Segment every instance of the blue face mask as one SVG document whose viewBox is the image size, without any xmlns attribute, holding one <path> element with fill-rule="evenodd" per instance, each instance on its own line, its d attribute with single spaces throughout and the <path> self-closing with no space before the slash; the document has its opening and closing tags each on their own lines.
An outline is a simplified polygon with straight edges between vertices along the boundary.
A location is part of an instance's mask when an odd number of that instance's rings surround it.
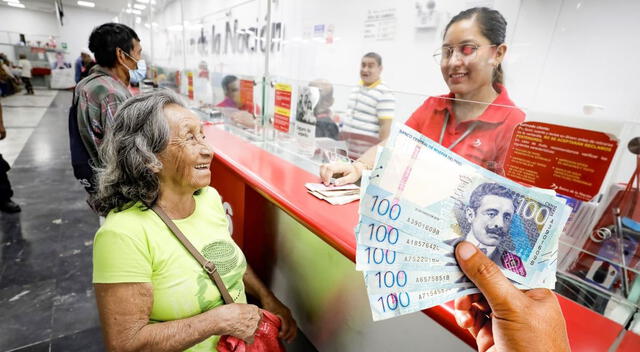
<svg viewBox="0 0 640 352">
<path fill-rule="evenodd" d="M 136 62 L 136 69 L 130 69 L 125 64 L 125 67 L 129 69 L 129 75 L 130 83 L 138 83 L 142 81 L 146 78 L 146 63 L 144 59 L 139 60 L 135 60 L 132 56 L 123 51 L 123 53 Z"/>
<path fill-rule="evenodd" d="M 140 59 L 142 60 L 137 61 L 137 69 L 135 70 L 129 70 L 130 80 L 130 82 L 134 83 L 138 83 L 143 81 L 146 77 L 146 64 L 144 59 Z"/>
</svg>

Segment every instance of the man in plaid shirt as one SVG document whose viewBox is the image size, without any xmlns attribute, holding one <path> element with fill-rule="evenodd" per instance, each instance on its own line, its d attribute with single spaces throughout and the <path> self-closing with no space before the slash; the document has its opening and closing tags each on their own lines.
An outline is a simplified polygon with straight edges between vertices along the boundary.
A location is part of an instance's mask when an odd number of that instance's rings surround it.
<svg viewBox="0 0 640 352">
<path fill-rule="evenodd" d="M 132 95 L 128 89 L 130 78 L 130 71 L 134 71 L 141 56 L 140 40 L 134 30 L 125 25 L 116 23 L 107 23 L 93 29 L 89 39 L 89 48 L 94 54 L 97 64 L 92 69 L 90 75 L 78 83 L 75 89 L 74 103 L 77 108 L 77 126 L 80 137 L 89 155 L 91 166 L 101 166 L 102 164 L 99 158 L 98 149 L 120 105 Z M 87 189 L 92 180 L 80 180 Z"/>
</svg>

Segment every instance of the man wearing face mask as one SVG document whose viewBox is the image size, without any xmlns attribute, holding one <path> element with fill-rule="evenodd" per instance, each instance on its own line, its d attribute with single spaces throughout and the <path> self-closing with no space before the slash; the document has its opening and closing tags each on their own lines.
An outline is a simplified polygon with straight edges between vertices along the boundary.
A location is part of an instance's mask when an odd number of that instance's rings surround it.
<svg viewBox="0 0 640 352">
<path fill-rule="evenodd" d="M 101 166 L 98 149 L 120 105 L 132 95 L 128 89 L 130 83 L 136 83 L 142 81 L 146 74 L 146 66 L 141 54 L 142 50 L 139 38 L 133 29 L 125 25 L 116 23 L 106 23 L 94 29 L 89 38 L 89 49 L 94 53 L 96 64 L 91 70 L 90 75 L 79 82 L 75 89 L 69 122 L 70 144 L 74 174 L 89 193 L 94 193 L 93 175 L 92 166 Z"/>
</svg>

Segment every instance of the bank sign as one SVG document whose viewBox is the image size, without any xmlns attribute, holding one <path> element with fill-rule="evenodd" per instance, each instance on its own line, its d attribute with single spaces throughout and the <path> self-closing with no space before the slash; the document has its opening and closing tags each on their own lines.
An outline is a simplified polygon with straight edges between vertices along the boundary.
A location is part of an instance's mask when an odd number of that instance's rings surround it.
<svg viewBox="0 0 640 352">
<path fill-rule="evenodd" d="M 264 53 L 267 49 L 267 23 L 261 23 L 257 18 L 255 23 L 242 23 L 237 19 L 232 19 L 221 23 L 208 24 L 200 26 L 200 31 L 187 31 L 188 54 L 198 54 L 202 56 L 217 55 Z M 273 22 L 271 25 L 272 41 L 270 47 L 271 52 L 278 52 L 282 50 L 284 44 L 285 32 L 283 22 Z"/>
</svg>

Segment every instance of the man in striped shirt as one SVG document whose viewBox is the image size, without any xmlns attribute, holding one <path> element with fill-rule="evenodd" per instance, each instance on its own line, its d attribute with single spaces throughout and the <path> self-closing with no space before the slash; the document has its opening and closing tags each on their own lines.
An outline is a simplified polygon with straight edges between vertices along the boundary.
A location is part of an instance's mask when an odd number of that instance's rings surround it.
<svg viewBox="0 0 640 352">
<path fill-rule="evenodd" d="M 380 77 L 382 70 L 382 59 L 380 55 L 373 52 L 369 52 L 362 57 L 360 72 L 361 80 L 360 85 L 352 90 L 348 103 L 348 108 L 351 118 L 345 122 L 345 131 L 364 135 L 383 140 L 388 136 L 395 110 L 395 98 L 392 92 L 382 81 Z"/>
</svg>

